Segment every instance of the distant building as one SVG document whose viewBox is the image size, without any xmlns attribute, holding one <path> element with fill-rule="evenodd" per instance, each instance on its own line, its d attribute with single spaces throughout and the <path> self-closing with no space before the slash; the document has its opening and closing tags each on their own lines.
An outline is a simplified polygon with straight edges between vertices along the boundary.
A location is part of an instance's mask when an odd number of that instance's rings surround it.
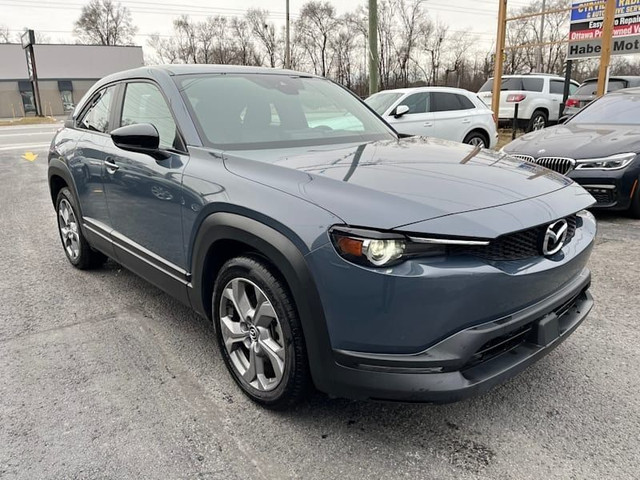
<svg viewBox="0 0 640 480">
<path fill-rule="evenodd" d="M 34 50 L 43 114 L 62 115 L 68 113 L 96 81 L 108 74 L 144 65 L 142 47 L 133 46 L 54 45 L 50 44 L 34 45 Z M 35 114 L 34 97 L 28 75 L 25 52 L 20 44 L 0 44 L 0 118 L 16 117 Z"/>
</svg>

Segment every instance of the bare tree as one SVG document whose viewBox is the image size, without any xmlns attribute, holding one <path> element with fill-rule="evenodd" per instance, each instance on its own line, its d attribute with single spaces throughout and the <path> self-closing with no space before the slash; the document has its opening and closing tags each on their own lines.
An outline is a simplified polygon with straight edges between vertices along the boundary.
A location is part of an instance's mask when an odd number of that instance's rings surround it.
<svg viewBox="0 0 640 480">
<path fill-rule="evenodd" d="M 119 3 L 116 3 L 112 0 L 91 0 L 88 5 L 83 7 L 80 17 L 75 23 L 74 33 L 82 43 L 90 43 L 104 45 L 124 45 L 131 44 L 137 29 L 132 22 L 130 11 Z"/>
<path fill-rule="evenodd" d="M 267 57 L 269 66 L 275 69 L 278 49 L 278 40 L 276 34 L 274 23 L 268 21 L 269 11 L 262 9 L 250 9 L 246 15 L 246 20 L 253 34 L 265 52 Z"/>
<path fill-rule="evenodd" d="M 310 1 L 302 6 L 300 13 L 300 17 L 296 23 L 296 39 L 301 42 L 313 62 L 315 73 L 325 76 L 329 70 L 329 64 L 332 59 L 330 40 L 332 36 L 338 29 L 339 23 L 336 17 L 335 8 L 328 2 Z"/>
<path fill-rule="evenodd" d="M 4 26 L 5 25 L 0 25 L 0 43 L 10 43 L 10 35 L 8 27 Z"/>
</svg>

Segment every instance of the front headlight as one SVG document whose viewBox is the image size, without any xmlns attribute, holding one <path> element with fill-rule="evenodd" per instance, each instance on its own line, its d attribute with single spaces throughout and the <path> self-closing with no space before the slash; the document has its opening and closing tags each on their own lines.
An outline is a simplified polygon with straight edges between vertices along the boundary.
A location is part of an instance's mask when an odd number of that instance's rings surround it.
<svg viewBox="0 0 640 480">
<path fill-rule="evenodd" d="M 616 170 L 624 168 L 632 162 L 636 156 L 636 153 L 622 153 L 605 157 L 585 159 L 580 159 L 576 160 L 576 170 Z"/>
<path fill-rule="evenodd" d="M 412 257 L 429 257 L 446 255 L 448 245 L 486 245 L 490 242 L 486 240 L 451 238 L 436 238 L 417 236 L 409 236 L 401 234 L 341 226 L 335 226 L 330 231 L 330 236 L 337 252 L 344 258 L 355 263 L 370 267 L 386 267 L 398 264 Z"/>
</svg>

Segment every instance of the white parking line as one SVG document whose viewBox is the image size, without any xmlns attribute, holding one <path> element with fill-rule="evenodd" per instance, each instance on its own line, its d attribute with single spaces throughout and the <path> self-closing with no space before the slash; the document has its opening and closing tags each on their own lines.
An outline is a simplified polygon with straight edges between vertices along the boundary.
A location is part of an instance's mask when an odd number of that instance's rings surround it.
<svg viewBox="0 0 640 480">
<path fill-rule="evenodd" d="M 0 132 L 0 139 L 4 138 L 5 137 L 26 136 L 34 136 L 51 135 L 55 132 L 51 131 L 41 131 L 43 132 L 22 133 L 15 133 L 7 134 Z"/>
<path fill-rule="evenodd" d="M 50 141 L 46 143 L 36 143 L 22 144 L 18 144 L 7 146 L 1 146 L 0 151 L 7 151 L 14 150 L 29 149 L 33 150 L 36 149 L 48 147 L 50 145 Z"/>
</svg>

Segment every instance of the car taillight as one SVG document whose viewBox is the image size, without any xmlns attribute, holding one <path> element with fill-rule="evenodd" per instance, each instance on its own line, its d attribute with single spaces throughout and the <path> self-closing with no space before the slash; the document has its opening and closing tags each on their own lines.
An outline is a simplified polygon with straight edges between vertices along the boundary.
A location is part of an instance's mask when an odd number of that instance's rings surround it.
<svg viewBox="0 0 640 480">
<path fill-rule="evenodd" d="M 498 119 L 495 113 L 493 112 L 492 111 L 492 115 L 494 123 L 497 123 L 498 121 Z"/>
<path fill-rule="evenodd" d="M 568 98 L 565 105 L 567 107 L 578 107 L 579 105 L 579 101 L 575 99 L 569 98 Z"/>
<path fill-rule="evenodd" d="M 526 97 L 526 95 L 524 94 L 511 94 L 507 96 L 507 102 L 519 102 L 523 101 Z"/>
</svg>

